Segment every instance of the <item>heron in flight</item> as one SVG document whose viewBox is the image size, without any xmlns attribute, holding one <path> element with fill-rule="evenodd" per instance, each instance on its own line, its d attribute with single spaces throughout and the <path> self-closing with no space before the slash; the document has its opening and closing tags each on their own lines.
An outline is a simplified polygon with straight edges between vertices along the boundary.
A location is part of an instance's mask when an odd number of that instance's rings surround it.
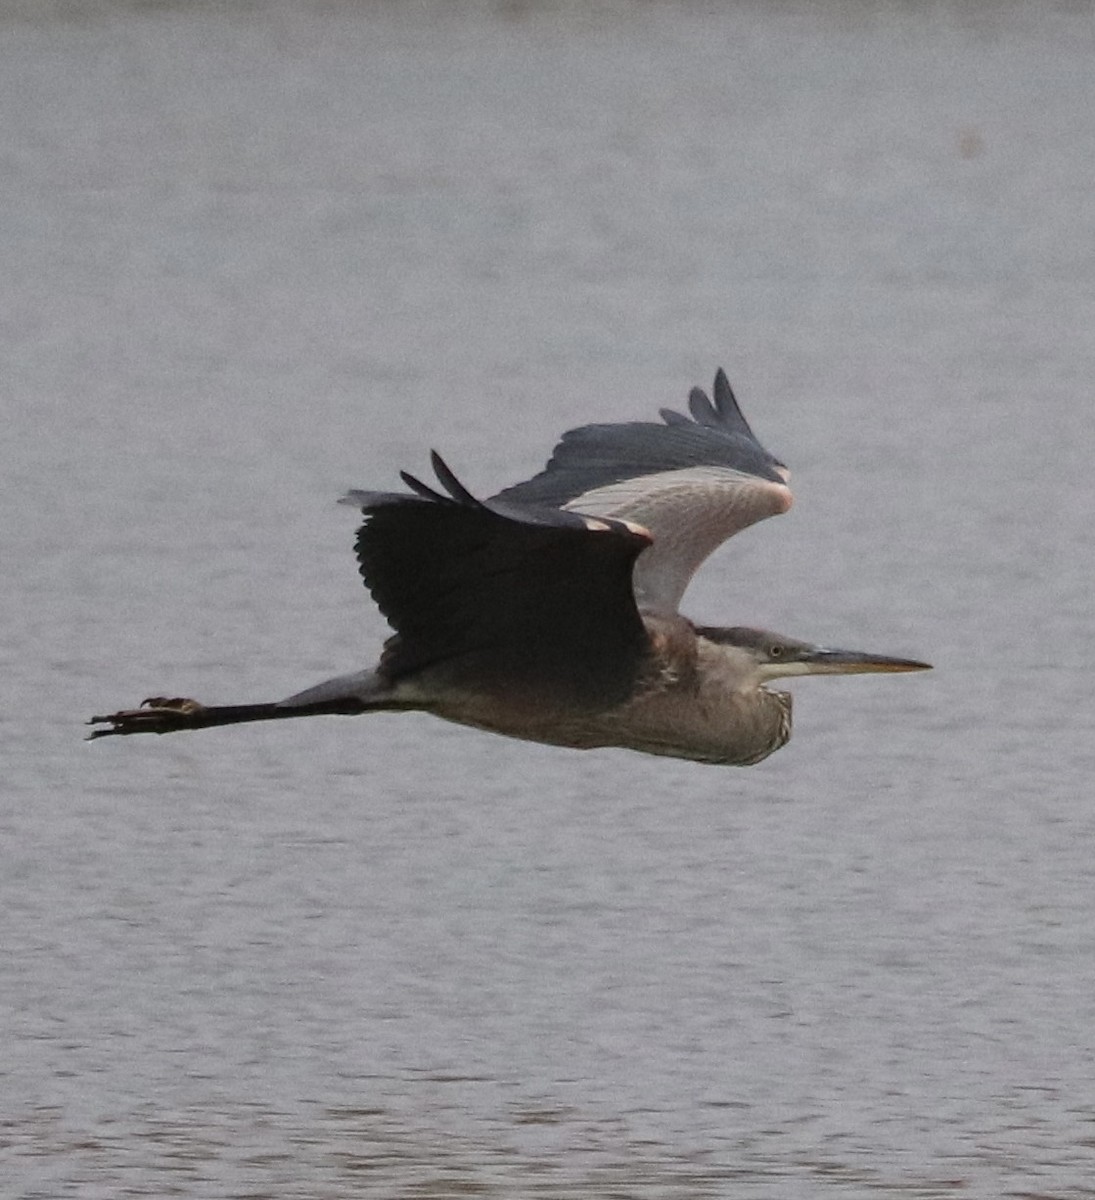
<svg viewBox="0 0 1095 1200">
<path fill-rule="evenodd" d="M 407 492 L 352 491 L 343 499 L 364 513 L 355 548 L 363 580 L 393 630 L 375 667 L 330 679 L 280 701 L 209 707 L 188 699 L 156 697 L 134 708 L 92 718 L 92 737 L 171 732 L 254 721 L 385 711 L 423 711 L 465 725 L 526 740 L 574 748 L 616 747 L 713 764 L 754 765 L 785 744 L 791 733 L 791 695 L 768 686 L 776 680 L 802 675 L 917 671 L 930 665 L 910 659 L 823 647 L 754 628 L 699 626 L 679 613 L 678 604 L 698 566 L 728 537 L 791 506 L 788 470 L 753 436 L 722 370 L 715 377 L 712 399 L 698 387 L 689 394 L 689 416 L 662 409 L 662 421 L 587 425 L 564 433 L 544 471 L 485 500 L 473 495 L 434 451 L 435 484 L 401 473 Z"/>
</svg>

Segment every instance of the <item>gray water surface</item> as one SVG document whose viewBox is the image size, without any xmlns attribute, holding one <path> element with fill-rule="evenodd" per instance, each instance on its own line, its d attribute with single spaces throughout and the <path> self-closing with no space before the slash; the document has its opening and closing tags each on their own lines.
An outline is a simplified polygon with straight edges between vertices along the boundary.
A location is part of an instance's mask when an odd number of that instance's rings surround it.
<svg viewBox="0 0 1095 1200">
<path fill-rule="evenodd" d="M 0 780 L 0 1171 L 10 1197 L 757 1197 L 1095 1196 L 1095 845 L 1092 577 L 1095 336 L 1095 18 L 1084 4 L 664 3 L 6 4 L 0 11 L 0 334 L 3 350 Z M 511 743 L 416 716 L 331 719 L 85 744 L 82 719 L 163 692 L 220 703 L 273 698 L 372 661 L 386 630 L 355 574 L 352 513 L 332 503 L 347 486 L 391 487 L 435 445 L 474 489 L 488 491 L 538 470 L 561 430 L 584 421 L 647 418 L 722 365 L 757 432 L 793 469 L 797 506 L 714 556 L 685 600 L 695 618 L 933 660 L 931 676 L 803 681 L 791 745 L 748 771 Z"/>
</svg>

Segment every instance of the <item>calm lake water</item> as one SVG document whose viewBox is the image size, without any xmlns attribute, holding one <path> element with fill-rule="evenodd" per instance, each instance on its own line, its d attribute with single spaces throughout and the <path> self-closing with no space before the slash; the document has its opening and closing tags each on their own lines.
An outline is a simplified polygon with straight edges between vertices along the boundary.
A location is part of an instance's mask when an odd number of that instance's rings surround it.
<svg viewBox="0 0 1095 1200">
<path fill-rule="evenodd" d="M 25 3 L 0 7 L 0 326 L 3 342 L 0 868 L 0 1170 L 5 1198 L 278 1197 L 718 1198 L 1095 1196 L 1095 640 L 1092 616 L 1095 426 L 1095 17 L 1087 4 L 483 3 Z M 332 503 L 347 486 L 389 487 L 437 446 L 473 488 L 494 489 L 537 470 L 560 430 L 585 421 L 646 418 L 724 365 L 756 430 L 794 469 L 796 509 L 746 534 L 710 562 L 685 601 L 696 618 L 933 660 L 930 676 L 803 681 L 791 745 L 748 771 L 521 745 L 414 716 L 334 719 L 85 744 L 83 719 L 164 691 L 221 703 L 274 698 L 372 661 L 386 630 L 355 574 L 352 513 Z"/>
</svg>

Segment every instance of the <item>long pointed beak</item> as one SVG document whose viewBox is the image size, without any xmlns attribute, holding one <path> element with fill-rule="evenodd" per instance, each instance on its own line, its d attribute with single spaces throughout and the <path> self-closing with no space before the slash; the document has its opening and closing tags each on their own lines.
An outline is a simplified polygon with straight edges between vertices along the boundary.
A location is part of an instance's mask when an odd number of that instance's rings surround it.
<svg viewBox="0 0 1095 1200">
<path fill-rule="evenodd" d="M 807 674 L 896 673 L 931 669 L 931 664 L 915 660 L 869 653 L 819 647 L 803 656 L 800 660 Z"/>
</svg>

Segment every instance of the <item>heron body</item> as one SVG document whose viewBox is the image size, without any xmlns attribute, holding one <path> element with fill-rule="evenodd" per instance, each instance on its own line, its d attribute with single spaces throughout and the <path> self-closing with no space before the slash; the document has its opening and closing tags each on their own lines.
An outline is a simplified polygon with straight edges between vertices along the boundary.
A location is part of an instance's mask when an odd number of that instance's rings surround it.
<svg viewBox="0 0 1095 1200">
<path fill-rule="evenodd" d="M 631 694 L 621 702 L 574 704 L 568 697 L 551 704 L 542 693 L 523 695 L 462 688 L 444 677 L 427 672 L 392 687 L 374 673 L 358 682 L 359 695 L 370 697 L 370 706 L 421 710 L 464 725 L 516 738 L 577 749 L 616 747 L 710 763 L 747 765 L 761 760 L 786 742 L 791 732 L 791 695 L 748 685 L 748 656 L 732 646 L 718 646 L 682 617 L 672 621 L 652 616 L 643 620 L 650 643 Z M 321 692 L 310 690 L 285 703 L 310 702 Z"/>
<path fill-rule="evenodd" d="M 564 435 L 543 472 L 484 501 L 473 496 L 435 452 L 436 486 L 402 473 L 407 492 L 353 491 L 344 499 L 365 515 L 355 543 L 361 575 L 394 631 L 374 668 L 330 679 L 278 702 L 208 707 L 190 700 L 157 698 L 90 722 L 101 726 L 90 737 L 179 730 L 314 715 L 416 710 L 498 734 L 571 748 L 617 747 L 714 764 L 751 765 L 785 744 L 791 733 L 791 696 L 768 686 L 775 680 L 805 674 L 913 671 L 928 667 L 917 660 L 820 647 L 761 630 L 697 626 L 679 613 L 679 603 L 696 569 L 716 547 L 743 528 L 791 507 L 787 468 L 759 444 L 741 413 L 725 375 L 717 372 L 712 400 L 698 388 L 689 394 L 690 417 L 663 409 L 661 422 L 583 426 Z"/>
</svg>

